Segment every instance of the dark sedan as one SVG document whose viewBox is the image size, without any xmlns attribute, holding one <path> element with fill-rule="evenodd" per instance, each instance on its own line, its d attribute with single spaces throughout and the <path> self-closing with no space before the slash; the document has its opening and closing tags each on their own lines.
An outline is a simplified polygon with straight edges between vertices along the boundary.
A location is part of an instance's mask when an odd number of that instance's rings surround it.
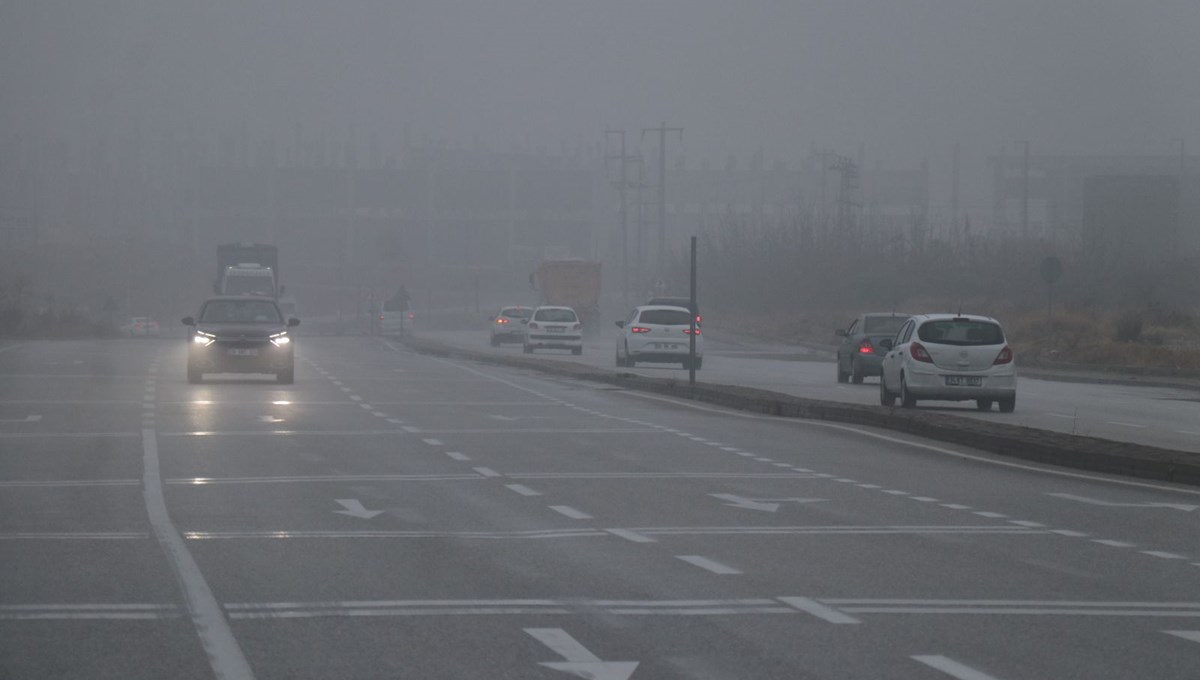
<svg viewBox="0 0 1200 680">
<path fill-rule="evenodd" d="M 187 374 L 189 383 L 201 383 L 204 373 L 273 373 L 280 384 L 294 383 L 294 358 L 293 341 L 288 329 L 299 325 L 299 319 L 291 318 L 285 320 L 275 300 L 270 298 L 238 297 L 221 296 L 208 299 L 203 304 L 197 317 L 186 317 L 181 321 L 191 328 L 188 334 L 188 351 Z"/>
<path fill-rule="evenodd" d="M 837 353 L 837 379 L 840 384 L 849 381 L 859 385 L 866 376 L 880 376 L 882 359 L 886 352 L 879 344 L 885 338 L 893 338 L 902 325 L 909 319 L 911 315 L 896 313 L 867 313 L 857 317 L 847 329 L 838 329 L 835 334 L 841 338 Z"/>
</svg>

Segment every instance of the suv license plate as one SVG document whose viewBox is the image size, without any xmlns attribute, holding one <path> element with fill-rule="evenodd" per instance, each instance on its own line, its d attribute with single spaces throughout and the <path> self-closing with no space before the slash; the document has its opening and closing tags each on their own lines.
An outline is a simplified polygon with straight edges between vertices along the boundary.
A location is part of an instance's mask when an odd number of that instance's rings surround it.
<svg viewBox="0 0 1200 680">
<path fill-rule="evenodd" d="M 229 354 L 233 356 L 258 356 L 258 349 L 229 349 Z"/>
<path fill-rule="evenodd" d="M 982 378 L 973 376 L 945 376 L 946 386 L 973 386 L 977 387 L 982 385 Z"/>
</svg>

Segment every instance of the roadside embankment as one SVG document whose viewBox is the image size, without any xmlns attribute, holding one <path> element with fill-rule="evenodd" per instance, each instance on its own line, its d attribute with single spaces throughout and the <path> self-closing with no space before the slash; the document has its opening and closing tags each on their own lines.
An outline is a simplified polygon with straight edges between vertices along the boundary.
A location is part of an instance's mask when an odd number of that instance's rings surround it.
<svg viewBox="0 0 1200 680">
<path fill-rule="evenodd" d="M 943 413 L 859 405 L 803 398 L 755 388 L 702 383 L 690 388 L 686 381 L 645 377 L 615 369 L 604 369 L 564 360 L 490 354 L 409 335 L 400 339 L 403 345 L 422 353 L 527 369 L 560 376 L 604 383 L 773 416 L 820 420 L 876 427 L 961 445 L 1012 458 L 1091 471 L 1200 486 L 1200 455 L 1167 449 L 985 421 Z"/>
</svg>

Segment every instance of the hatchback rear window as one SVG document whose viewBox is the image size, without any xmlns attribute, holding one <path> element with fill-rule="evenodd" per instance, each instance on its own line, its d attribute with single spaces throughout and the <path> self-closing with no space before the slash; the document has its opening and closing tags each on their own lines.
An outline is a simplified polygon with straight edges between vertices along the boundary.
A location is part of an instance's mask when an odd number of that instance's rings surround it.
<svg viewBox="0 0 1200 680">
<path fill-rule="evenodd" d="M 534 320 L 548 322 L 575 322 L 577 318 L 574 312 L 568 309 L 543 309 L 537 311 Z"/>
<path fill-rule="evenodd" d="M 510 308 L 502 310 L 501 315 L 508 318 L 529 319 L 532 313 L 532 310 L 527 308 Z"/>
<path fill-rule="evenodd" d="M 643 310 L 640 315 L 639 319 L 640 323 L 666 325 L 679 325 L 690 326 L 691 322 L 691 314 L 685 310 L 679 310 L 659 309 L 657 310 Z"/>
<path fill-rule="evenodd" d="M 951 345 L 968 346 L 999 345 L 1004 343 L 1004 337 L 1001 328 L 995 323 L 962 319 L 946 319 L 927 322 L 921 325 L 918 331 L 919 339 L 926 342 Z"/>
</svg>

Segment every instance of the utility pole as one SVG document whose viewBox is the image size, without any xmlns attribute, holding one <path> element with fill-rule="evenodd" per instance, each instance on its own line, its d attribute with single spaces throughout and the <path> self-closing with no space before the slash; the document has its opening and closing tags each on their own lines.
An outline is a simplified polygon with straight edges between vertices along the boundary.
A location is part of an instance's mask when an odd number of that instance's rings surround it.
<svg viewBox="0 0 1200 680">
<path fill-rule="evenodd" d="M 666 143 L 666 133 L 671 132 L 677 132 L 681 143 L 683 128 L 668 128 L 664 120 L 658 128 L 642 129 L 642 140 L 648 132 L 657 132 L 659 136 L 659 162 L 658 205 L 657 264 L 660 275 L 665 268 L 666 262 Z"/>
<path fill-rule="evenodd" d="M 618 156 L 608 155 L 604 157 L 606 163 L 611 160 L 616 160 L 619 164 L 620 168 L 618 184 L 618 191 L 620 199 L 621 239 L 621 268 L 623 304 L 627 309 L 630 304 L 630 293 L 628 259 L 628 235 L 627 190 L 630 186 L 627 177 L 627 162 L 638 160 L 638 157 L 626 155 L 626 130 L 606 130 L 604 135 L 619 135 L 620 141 L 620 152 Z"/>
<path fill-rule="evenodd" d="M 1023 145 L 1023 169 L 1022 192 L 1022 235 L 1024 240 L 1028 241 L 1030 235 L 1029 212 L 1029 140 L 1025 140 L 1017 142 Z"/>
<path fill-rule="evenodd" d="M 955 142 L 953 146 L 952 165 L 952 184 L 951 207 L 952 238 L 957 238 L 959 231 L 959 223 L 960 201 L 959 193 L 960 187 L 959 148 L 959 143 Z"/>
</svg>

